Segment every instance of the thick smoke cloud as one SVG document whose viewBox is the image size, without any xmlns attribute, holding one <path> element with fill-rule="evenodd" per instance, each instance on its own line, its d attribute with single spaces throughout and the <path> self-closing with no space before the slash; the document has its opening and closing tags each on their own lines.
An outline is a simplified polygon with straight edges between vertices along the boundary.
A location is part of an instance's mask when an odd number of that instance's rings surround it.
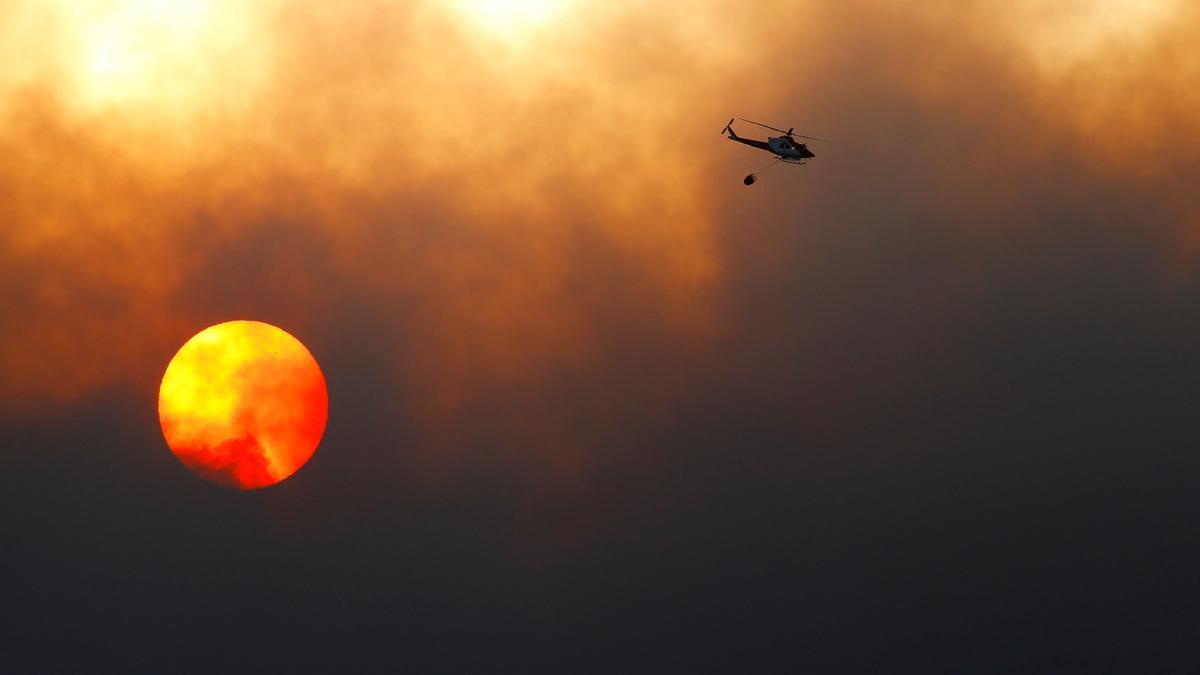
<svg viewBox="0 0 1200 675">
<path fill-rule="evenodd" d="M 696 192 L 694 162 L 660 148 L 688 105 L 684 93 L 702 78 L 671 82 L 637 74 L 644 53 L 677 52 L 689 29 L 629 47 L 621 58 L 610 57 L 608 43 L 621 24 L 638 31 L 657 16 L 598 15 L 590 22 L 605 38 L 574 28 L 515 46 L 480 34 L 485 29 L 451 8 L 368 3 L 338 10 L 313 3 L 247 10 L 216 3 L 184 3 L 178 11 L 133 3 L 128 10 L 98 5 L 92 17 L 43 36 L 30 69 L 54 74 L 41 79 L 13 76 L 6 99 L 5 186 L 11 206 L 5 244 L 25 330 L 6 339 L 7 397 L 68 399 L 128 380 L 139 361 L 208 318 L 261 307 L 251 299 L 261 293 L 291 308 L 288 324 L 326 324 L 325 314 L 345 296 L 368 294 L 381 311 L 416 313 L 403 327 L 446 382 L 472 378 L 475 372 L 536 369 L 545 359 L 581 357 L 594 321 L 586 297 L 592 284 L 612 283 L 610 264 L 628 265 L 648 310 L 678 330 L 691 331 L 706 320 L 703 296 L 718 271 L 704 197 Z M 22 38 L 46 30 L 44 11 L 17 6 L 10 30 Z M 699 44 L 677 58 L 703 62 Z M 460 395 L 450 383 L 435 399 Z M 388 366 L 414 360 L 398 352 Z M 124 331 L 137 334 L 133 341 L 113 339 Z M 55 17 L 81 11 L 65 5 Z"/>
<path fill-rule="evenodd" d="M 186 573 L 201 617 L 219 616 L 206 597 L 302 598 L 318 609 L 356 608 L 329 640 L 346 644 L 401 604 L 428 649 L 475 667 L 445 637 L 460 629 L 489 655 L 542 642 L 564 645 L 554 664 L 608 663 L 644 649 L 733 670 L 794 656 L 803 670 L 964 670 L 978 658 L 1020 669 L 1097 670 L 1168 656 L 1189 637 L 1194 597 L 1165 601 L 1200 560 L 1185 518 L 1197 465 L 1188 404 L 1196 376 L 1200 151 L 1198 10 L 1184 2 L 763 3 L 564 2 L 515 24 L 472 18 L 471 3 L 155 3 L 7 3 L 0 11 L 0 297 L 0 390 L 10 474 L 53 478 L 118 514 L 159 513 L 139 530 L 100 526 L 123 543 L 162 536 L 161 549 L 81 558 L 140 570 L 162 589 L 179 580 L 145 562 L 165 556 Z M 202 327 L 237 317 L 270 322 L 302 339 L 330 382 L 330 427 L 312 462 L 275 492 L 237 502 L 198 491 L 158 439 L 153 399 L 170 354 Z M 739 179 L 769 160 L 716 135 L 735 114 L 831 139 L 808 167 L 767 167 L 751 189 Z M 70 572 L 36 527 L 18 539 L 30 566 Z M 29 496 L 18 504 L 76 535 L 94 527 Z M 288 570 L 269 580 L 209 571 L 234 563 Z M 212 551 L 170 538 L 180 521 Z M 132 609 L 154 617 L 163 605 L 148 598 Z M 210 512 L 239 524 L 205 529 Z M 700 642 L 714 654 L 679 657 Z"/>
</svg>

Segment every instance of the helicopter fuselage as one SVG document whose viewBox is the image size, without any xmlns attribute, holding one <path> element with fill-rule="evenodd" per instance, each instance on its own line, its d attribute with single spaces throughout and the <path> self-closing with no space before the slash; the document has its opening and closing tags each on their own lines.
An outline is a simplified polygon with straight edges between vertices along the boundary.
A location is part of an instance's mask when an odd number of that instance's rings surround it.
<svg viewBox="0 0 1200 675">
<path fill-rule="evenodd" d="M 785 130 L 742 118 L 737 119 L 783 134 L 779 136 L 768 137 L 765 141 L 741 137 L 731 128 L 735 118 L 731 118 L 722 131 L 731 140 L 758 149 L 766 151 L 774 155 L 778 161 L 791 164 L 804 164 L 816 155 L 810 151 L 805 143 L 799 142 L 797 138 L 807 138 L 815 140 L 823 140 L 815 137 L 794 134 L 794 127 Z M 757 180 L 756 174 L 752 173 L 743 178 L 743 183 L 748 186 L 753 185 Z"/>
<path fill-rule="evenodd" d="M 772 153 L 782 160 L 789 162 L 801 162 L 816 156 L 803 143 L 799 143 L 787 136 L 770 137 L 765 141 L 740 137 L 732 129 L 727 127 L 728 139 L 737 142 Z"/>
</svg>

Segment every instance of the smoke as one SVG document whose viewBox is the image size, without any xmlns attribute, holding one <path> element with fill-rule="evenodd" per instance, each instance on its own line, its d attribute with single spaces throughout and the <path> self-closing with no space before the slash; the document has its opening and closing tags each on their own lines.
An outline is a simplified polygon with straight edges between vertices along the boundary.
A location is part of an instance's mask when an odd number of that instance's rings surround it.
<svg viewBox="0 0 1200 675">
<path fill-rule="evenodd" d="M 581 1 L 509 23 L 468 3 L 159 3 L 8 3 L 4 11 L 0 85 L 0 191 L 6 206 L 0 248 L 6 329 L 0 339 L 0 395 L 9 409 L 30 412 L 120 388 L 152 390 L 173 351 L 200 328 L 236 317 L 274 322 L 300 337 L 323 363 L 365 346 L 397 395 L 395 416 L 461 447 L 498 435 L 572 474 L 606 448 L 669 432 L 725 381 L 752 391 L 779 377 L 770 364 L 849 391 L 865 385 L 796 350 L 854 341 L 883 325 L 901 346 L 872 356 L 901 383 L 916 377 L 896 360 L 936 339 L 955 350 L 955 321 L 980 319 L 979 299 L 1003 284 L 1019 259 L 1086 274 L 1082 256 L 1137 253 L 1138 284 L 1190 282 L 1200 211 L 1188 188 L 1197 173 L 1196 50 L 1186 30 L 1196 10 L 1166 1 L 1147 11 L 1117 2 L 1063 9 L 1056 3 L 964 3 L 936 11 L 883 1 L 746 8 L 712 0 L 683 9 Z M 749 190 L 737 180 L 761 158 L 716 136 L 730 114 L 758 118 L 837 140 L 805 168 L 783 167 Z M 816 405 L 822 394 L 790 381 L 792 394 Z"/>
<path fill-rule="evenodd" d="M 479 670 L 536 656 L 565 670 L 725 665 L 727 670 L 926 671 L 1030 670 L 1177 669 L 1194 655 L 1195 500 L 1200 261 L 1199 9 L 1181 0 L 900 2 L 523 2 L 515 19 L 490 2 L 80 2 L 0 2 L 0 426 L 14 613 L 32 650 L 49 634 L 76 645 L 46 653 L 155 662 L 196 653 L 244 665 L 242 634 L 261 635 L 267 658 L 344 665 L 347 657 Z M 237 318 L 269 322 L 300 338 L 320 364 L 329 390 L 328 428 L 310 463 L 278 487 L 245 493 L 217 489 L 183 471 L 162 442 L 154 401 L 168 359 L 203 327 Z M 746 117 L 836 142 L 811 144 L 814 162 L 762 171 L 754 187 L 740 181 L 770 158 L 718 136 L 729 117 Z"/>
<path fill-rule="evenodd" d="M 242 8 L 234 2 L 146 3 L 9 7 L 7 43 L 27 53 L 6 80 L 3 186 L 10 208 L 3 248 L 23 330 L 5 336 L 6 397 L 71 398 L 123 381 L 168 338 L 241 308 L 233 297 L 269 291 L 273 301 L 293 303 L 292 324 L 320 323 L 339 295 L 376 293 L 380 302 L 415 303 L 425 353 L 444 355 L 449 370 L 525 368 L 525 361 L 586 351 L 591 309 L 574 301 L 575 283 L 607 283 L 605 278 L 578 280 L 575 268 L 609 252 L 640 279 L 648 304 L 685 332 L 705 320 L 703 295 L 718 271 L 705 199 L 696 190 L 693 164 L 667 140 L 686 106 L 688 82 L 628 81 L 640 56 L 663 45 L 633 46 L 618 58 L 574 30 L 529 39 L 547 43 L 544 51 L 494 42 L 460 13 L 440 7 L 369 3 L 339 9 L 316 3 Z M 190 307 L 175 300 L 215 293 L 233 308 Z M 643 24 L 652 17 L 596 16 L 602 31 L 622 21 Z"/>
</svg>

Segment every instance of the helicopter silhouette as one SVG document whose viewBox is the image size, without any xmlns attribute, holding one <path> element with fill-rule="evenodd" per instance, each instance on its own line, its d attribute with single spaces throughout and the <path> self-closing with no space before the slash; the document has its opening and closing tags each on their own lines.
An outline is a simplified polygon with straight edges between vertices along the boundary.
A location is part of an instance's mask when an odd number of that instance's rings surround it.
<svg viewBox="0 0 1200 675">
<path fill-rule="evenodd" d="M 809 150 L 806 144 L 795 140 L 801 138 L 826 142 L 832 142 L 814 137 L 794 134 L 794 126 L 786 131 L 767 125 L 742 118 L 731 118 L 722 131 L 723 135 L 727 133 L 730 140 L 772 153 L 781 162 L 792 164 L 805 164 L 810 159 L 814 158 L 815 154 Z M 732 124 L 735 119 L 779 132 L 783 136 L 769 136 L 765 141 L 738 136 L 732 128 Z M 745 177 L 743 181 L 745 185 L 750 186 L 757 180 L 757 176 L 752 173 Z"/>
</svg>

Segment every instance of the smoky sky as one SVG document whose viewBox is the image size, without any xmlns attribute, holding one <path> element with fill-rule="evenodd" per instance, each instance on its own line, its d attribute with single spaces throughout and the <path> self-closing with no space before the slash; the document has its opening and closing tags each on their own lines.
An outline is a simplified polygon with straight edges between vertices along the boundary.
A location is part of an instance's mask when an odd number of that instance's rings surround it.
<svg viewBox="0 0 1200 675">
<path fill-rule="evenodd" d="M 14 2 L 0 10 L 0 416 L 6 660 L 29 669 L 770 672 L 1139 672 L 1189 669 L 1200 628 L 1194 391 L 1198 379 L 1200 178 L 1197 10 L 1183 2 L 741 3 L 564 3 L 546 15 L 507 22 L 468 3 L 181 3 L 171 11 L 150 0 L 123 5 Z M 295 334 L 318 359 L 329 386 L 329 427 L 311 462 L 279 486 L 243 493 L 200 482 L 169 453 L 156 420 L 157 385 L 173 352 L 203 327 L 235 318 L 265 321 Z M 732 115 L 824 138 L 809 166 L 782 166 L 717 134 Z"/>
</svg>

